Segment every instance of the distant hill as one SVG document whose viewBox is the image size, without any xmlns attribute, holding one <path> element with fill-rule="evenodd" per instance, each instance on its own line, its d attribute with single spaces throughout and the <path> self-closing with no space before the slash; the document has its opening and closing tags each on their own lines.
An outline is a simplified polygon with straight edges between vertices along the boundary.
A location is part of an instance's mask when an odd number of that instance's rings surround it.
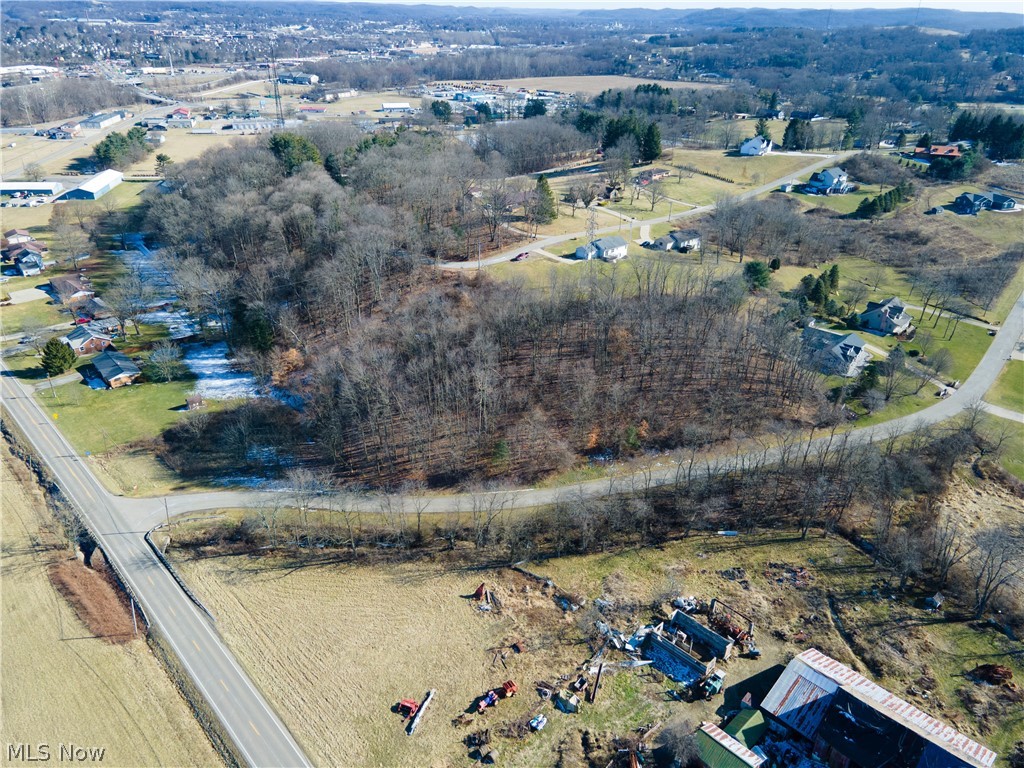
<svg viewBox="0 0 1024 768">
<path fill-rule="evenodd" d="M 688 27 L 735 28 L 798 27 L 816 29 L 860 27 L 914 26 L 960 32 L 967 32 L 978 29 L 1003 29 L 1023 26 L 1024 14 L 992 12 L 972 12 L 910 7 L 912 8 L 843 10 L 809 9 L 720 8 L 715 9 L 669 10 L 629 9 L 630 22 L 634 25 L 645 21 L 660 24 L 678 23 Z M 621 20 L 621 10 L 588 10 L 585 15 L 590 19 Z"/>
</svg>

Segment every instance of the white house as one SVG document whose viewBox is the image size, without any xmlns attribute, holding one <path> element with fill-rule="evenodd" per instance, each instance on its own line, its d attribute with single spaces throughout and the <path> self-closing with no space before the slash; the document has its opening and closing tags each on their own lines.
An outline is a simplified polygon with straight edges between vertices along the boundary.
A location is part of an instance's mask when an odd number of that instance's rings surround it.
<svg viewBox="0 0 1024 768">
<path fill-rule="evenodd" d="M 773 142 L 759 135 L 751 138 L 742 143 L 739 150 L 741 155 L 748 156 L 762 156 L 767 154 L 772 150 Z"/>
<path fill-rule="evenodd" d="M 586 245 L 578 247 L 575 252 L 575 258 L 582 260 L 590 260 L 596 258 L 611 262 L 627 257 L 628 247 L 627 241 L 618 236 L 611 236 L 598 239 Z"/>
</svg>

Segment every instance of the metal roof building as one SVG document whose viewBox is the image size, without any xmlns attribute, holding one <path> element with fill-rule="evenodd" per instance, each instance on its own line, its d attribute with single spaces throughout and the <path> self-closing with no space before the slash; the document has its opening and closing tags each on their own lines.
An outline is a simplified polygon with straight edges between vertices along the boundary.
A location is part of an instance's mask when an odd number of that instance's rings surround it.
<svg viewBox="0 0 1024 768">
<path fill-rule="evenodd" d="M 112 169 L 108 169 L 94 176 L 76 188 L 65 192 L 62 198 L 67 200 L 76 199 L 94 200 L 98 199 L 123 182 L 123 173 Z"/>
<path fill-rule="evenodd" d="M 753 752 L 736 739 L 712 723 L 703 723 L 696 735 L 696 742 L 700 761 L 709 768 L 758 768 L 766 762 L 766 758 Z"/>
<path fill-rule="evenodd" d="M 64 188 L 62 183 L 57 181 L 41 182 L 15 181 L 17 182 L 0 182 L 0 195 L 11 195 L 17 193 L 21 193 L 45 195 L 49 196 L 61 192 Z"/>
<path fill-rule="evenodd" d="M 995 752 L 976 742 L 945 723 L 932 717 L 851 669 L 814 649 L 808 649 L 792 660 L 762 703 L 762 708 L 794 731 L 816 744 L 816 754 L 822 744 L 861 764 L 906 765 L 933 768 L 991 768 L 997 756 Z M 875 753 L 894 750 L 902 757 L 899 762 L 870 762 L 881 759 Z M 866 728 L 874 735 L 870 738 L 858 738 L 853 735 L 858 728 Z M 871 751 L 872 757 L 859 754 Z"/>
</svg>

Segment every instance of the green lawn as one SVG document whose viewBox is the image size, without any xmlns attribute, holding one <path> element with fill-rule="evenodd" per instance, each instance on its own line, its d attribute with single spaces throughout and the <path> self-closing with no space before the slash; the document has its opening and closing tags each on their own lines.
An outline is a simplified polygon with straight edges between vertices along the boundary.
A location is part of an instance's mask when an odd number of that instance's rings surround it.
<svg viewBox="0 0 1024 768">
<path fill-rule="evenodd" d="M 20 333 L 25 327 L 35 324 L 50 326 L 65 322 L 71 331 L 71 316 L 61 305 L 53 303 L 45 298 L 39 300 L 0 307 L 0 335 L 8 335 Z"/>
<path fill-rule="evenodd" d="M 185 395 L 195 386 L 192 382 L 150 383 L 109 390 L 94 390 L 79 382 L 56 387 L 53 394 L 46 388 L 35 396 L 51 416 L 55 415 L 58 427 L 79 452 L 103 453 L 138 440 L 154 437 L 180 420 L 184 414 Z"/>
<path fill-rule="evenodd" d="M 992 404 L 1020 412 L 1024 412 L 1024 360 L 1012 360 L 1007 362 L 999 378 L 986 395 L 986 400 Z"/>
<path fill-rule="evenodd" d="M 788 193 L 803 203 L 813 208 L 827 208 L 842 214 L 849 214 L 856 211 L 862 200 L 874 198 L 892 187 L 882 187 L 881 193 L 878 186 L 871 185 L 863 187 L 858 191 L 840 195 L 808 195 L 796 192 Z"/>
</svg>

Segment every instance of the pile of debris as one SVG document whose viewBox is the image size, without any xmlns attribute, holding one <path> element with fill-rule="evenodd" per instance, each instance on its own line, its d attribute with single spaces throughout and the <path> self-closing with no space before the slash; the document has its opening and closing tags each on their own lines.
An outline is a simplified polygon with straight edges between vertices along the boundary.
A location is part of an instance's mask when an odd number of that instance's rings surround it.
<svg viewBox="0 0 1024 768">
<path fill-rule="evenodd" d="M 803 567 L 784 563 L 769 562 L 763 576 L 769 581 L 783 586 L 790 585 L 798 588 L 809 587 L 814 579 L 813 574 Z"/>
<path fill-rule="evenodd" d="M 750 589 L 750 583 L 747 577 L 747 574 L 744 568 L 738 566 L 719 571 L 719 575 L 728 580 L 737 582 L 745 589 Z"/>
<path fill-rule="evenodd" d="M 981 682 L 993 685 L 1002 685 L 1010 682 L 1013 678 L 1013 674 L 1012 670 L 1005 666 L 994 664 L 981 664 L 966 675 L 977 682 Z"/>
<path fill-rule="evenodd" d="M 477 601 L 477 607 L 479 611 L 500 613 L 502 607 L 501 602 L 491 589 L 487 587 L 485 583 L 481 583 L 470 598 Z"/>
</svg>

